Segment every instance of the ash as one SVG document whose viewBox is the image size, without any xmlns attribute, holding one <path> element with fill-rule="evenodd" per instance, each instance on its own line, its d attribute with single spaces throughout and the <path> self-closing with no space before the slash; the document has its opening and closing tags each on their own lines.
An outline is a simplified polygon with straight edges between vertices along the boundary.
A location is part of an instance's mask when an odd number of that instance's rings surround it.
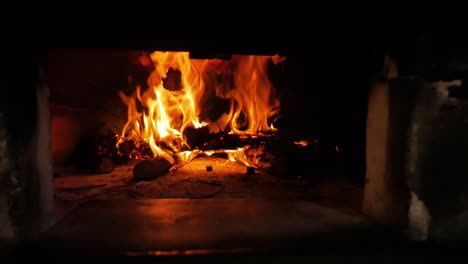
<svg viewBox="0 0 468 264">
<path fill-rule="evenodd" d="M 319 180 L 312 176 L 306 177 L 281 178 L 273 176 L 260 169 L 256 169 L 254 174 L 247 172 L 247 167 L 241 163 L 229 161 L 223 158 L 209 157 L 198 157 L 189 163 L 164 175 L 149 181 L 142 181 L 136 182 L 132 180 L 133 176 L 132 171 L 134 164 L 116 167 L 110 174 L 84 174 L 63 173 L 60 177 L 54 178 L 56 210 L 57 217 L 61 218 L 77 206 L 81 204 L 98 200 L 111 200 L 173 198 L 210 198 L 214 199 L 231 198 L 251 198 L 292 199 L 304 199 L 311 200 L 335 207 L 340 207 L 353 211 L 359 211 L 362 187 L 351 183 L 341 178 L 330 176 L 327 181 Z"/>
</svg>

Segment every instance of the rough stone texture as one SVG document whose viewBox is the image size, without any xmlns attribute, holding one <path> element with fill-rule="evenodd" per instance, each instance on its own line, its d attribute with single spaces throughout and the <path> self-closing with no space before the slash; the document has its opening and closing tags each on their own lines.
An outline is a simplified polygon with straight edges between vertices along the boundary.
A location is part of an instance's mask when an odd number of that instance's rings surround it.
<svg viewBox="0 0 468 264">
<path fill-rule="evenodd" d="M 51 121 L 52 153 L 54 164 L 60 165 L 68 161 L 68 160 L 75 150 L 78 144 L 91 133 L 94 123 L 94 114 L 84 109 L 59 106 L 55 106 L 52 111 Z"/>
<path fill-rule="evenodd" d="M 412 240 L 418 241 L 422 241 L 427 240 L 430 222 L 430 216 L 427 208 L 423 201 L 419 199 L 416 193 L 411 192 L 411 198 L 409 206 L 408 219 L 409 220 L 408 225 L 408 237 Z"/>
<path fill-rule="evenodd" d="M 139 52 L 122 50 L 65 49 L 53 49 L 48 54 L 48 84 L 50 88 L 50 100 L 52 112 L 52 146 L 54 165 L 60 165 L 65 164 L 80 143 L 84 138 L 101 133 L 106 134 L 110 131 L 120 134 L 127 120 L 127 107 L 119 96 L 120 90 L 128 94 L 135 90 L 135 82 L 141 85 L 145 84 L 148 73 L 138 65 Z"/>
<path fill-rule="evenodd" d="M 456 95 L 467 87 L 460 87 L 461 81 L 454 80 L 450 82 L 427 83 L 419 92 L 412 117 L 412 124 L 410 131 L 407 166 L 408 170 L 407 182 L 410 188 L 425 205 L 428 212 L 425 219 L 420 219 L 421 224 L 428 223 L 427 238 L 439 241 L 447 241 L 466 240 L 468 229 L 466 225 L 468 221 L 468 180 L 466 176 L 467 166 L 466 159 L 468 152 L 468 100 Z"/>
<path fill-rule="evenodd" d="M 47 65 L 48 84 L 51 90 L 51 101 L 60 105 L 65 105 L 73 107 L 92 109 L 101 109 L 105 101 L 113 97 L 119 99 L 118 92 L 122 90 L 128 89 L 127 79 L 130 72 L 129 65 L 129 52 L 122 50 L 118 50 L 62 49 L 53 49 L 48 52 Z"/>
<path fill-rule="evenodd" d="M 331 174 L 322 175 L 322 181 L 310 177 L 282 178 L 272 176 L 261 170 L 256 170 L 254 175 L 247 174 L 245 165 L 230 161 L 225 158 L 200 156 L 183 166 L 153 180 L 137 182 L 132 181 L 132 164 L 116 167 L 110 174 L 84 174 L 77 171 L 73 172 L 71 168 L 62 170 L 60 177 L 54 178 L 56 210 L 56 218 L 61 218 L 78 205 L 88 202 L 92 203 L 97 200 L 117 200 L 140 199 L 173 198 L 210 198 L 214 199 L 235 198 L 267 198 L 283 200 L 291 200 L 298 199 L 310 201 L 342 210 L 352 211 L 359 214 L 362 195 L 362 188 L 360 184 L 353 184 L 348 178 Z M 206 171 L 206 166 L 211 166 L 213 171 Z"/>
<path fill-rule="evenodd" d="M 10 208 L 9 204 L 11 187 L 12 187 L 10 183 L 12 175 L 11 174 L 11 160 L 9 151 L 8 146 L 8 141 L 4 119 L 3 115 L 4 114 L 0 113 L 0 243 L 4 242 L 2 241 L 9 242 L 14 241 L 16 236 L 10 213 Z"/>
<path fill-rule="evenodd" d="M 366 157 L 366 181 L 364 190 L 363 205 L 363 212 L 368 215 L 376 221 L 392 228 L 402 231 L 406 228 L 407 223 L 408 193 L 404 181 L 404 162 L 402 155 L 404 151 L 405 141 L 405 134 L 407 123 L 405 119 L 405 108 L 408 108 L 409 94 L 406 92 L 410 86 L 411 81 L 397 80 L 393 80 L 388 82 L 376 83 L 373 86 L 369 95 L 369 102 L 367 128 Z"/>
<path fill-rule="evenodd" d="M 468 220 L 468 184 L 466 159 L 468 150 L 468 102 L 461 81 L 426 83 L 416 80 L 398 78 L 388 82 L 375 84 L 370 94 L 367 130 L 367 168 L 363 204 L 363 211 L 375 220 L 390 227 L 405 231 L 411 240 L 427 240 L 443 242 L 466 240 L 468 229 L 465 224 Z"/>
<path fill-rule="evenodd" d="M 44 53 L 33 51 L 29 53 L 11 51 L 15 56 L 7 57 L 7 68 L 2 72 L 7 96 L 2 98 L 5 102 L 0 105 L 0 112 L 4 113 L 5 124 L 3 127 L 8 133 L 7 141 L 9 162 L 8 173 L 2 176 L 0 193 L 2 194 L 3 206 L 7 194 L 8 213 L 11 225 L 15 232 L 16 241 L 21 243 L 37 239 L 42 231 L 48 228 L 53 222 L 53 198 L 50 143 L 50 111 L 48 103 L 49 91 L 45 83 L 45 76 L 42 65 Z"/>
<path fill-rule="evenodd" d="M 38 84 L 36 92 L 37 94 L 37 134 L 35 140 L 34 156 L 35 164 L 34 164 L 37 169 L 37 187 L 39 195 L 39 223 L 40 221 L 39 231 L 42 232 L 51 227 L 54 223 L 54 212 L 53 189 L 53 174 L 52 161 L 51 134 L 51 119 L 49 103 L 49 87 L 44 82 L 44 76 L 41 76 L 41 79 Z"/>
<path fill-rule="evenodd" d="M 278 250 L 286 250 L 284 248 L 307 247 L 314 251 L 323 248 L 337 248 L 346 249 L 373 246 L 381 237 L 390 238 L 389 235 L 360 215 L 350 214 L 322 206 L 313 202 L 288 199 L 261 198 L 187 199 L 180 198 L 168 199 L 128 199 L 120 201 L 104 200 L 83 204 L 45 234 L 44 243 L 51 242 L 53 251 L 68 249 L 85 254 L 95 250 L 99 251 L 130 252 L 137 254 L 144 254 L 150 251 L 171 251 L 223 249 L 253 249 L 274 248 Z"/>
</svg>

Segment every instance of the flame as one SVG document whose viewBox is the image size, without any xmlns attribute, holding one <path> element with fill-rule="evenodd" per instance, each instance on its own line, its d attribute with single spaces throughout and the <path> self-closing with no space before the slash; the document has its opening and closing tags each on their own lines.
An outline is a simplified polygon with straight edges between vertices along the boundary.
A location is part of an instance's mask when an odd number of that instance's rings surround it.
<svg viewBox="0 0 468 264">
<path fill-rule="evenodd" d="M 253 161 L 249 160 L 245 152 L 246 150 L 246 148 L 237 148 L 236 150 L 228 151 L 226 151 L 226 152 L 228 156 L 228 160 L 233 162 L 237 161 L 242 163 L 247 166 L 250 167 L 258 168 L 258 164 L 255 160 Z"/>
<path fill-rule="evenodd" d="M 163 156 L 173 163 L 177 160 L 188 161 L 198 154 L 193 153 L 184 135 L 184 130 L 189 127 L 196 128 L 208 126 L 210 133 L 229 130 L 233 134 L 255 134 L 276 131 L 272 124 L 268 124 L 268 119 L 279 112 L 279 100 L 275 97 L 274 90 L 267 74 L 267 67 L 269 62 L 276 63 L 282 60 L 277 56 L 233 56 L 232 60 L 226 61 L 215 59 L 190 59 L 189 52 L 164 52 L 156 51 L 151 54 L 151 59 L 154 63 L 155 69 L 147 80 L 149 88 L 143 91 L 141 87 L 137 87 L 135 92 L 129 97 L 122 92 L 118 93 L 128 109 L 128 119 L 122 131 L 118 145 L 125 140 L 133 140 L 136 144 L 147 143 L 155 156 Z M 200 116 L 205 106 L 203 99 L 206 92 L 214 89 L 216 96 L 229 102 L 229 109 L 215 120 L 200 120 Z M 180 71 L 180 89 L 173 85 L 169 90 L 165 85 L 169 71 Z"/>
<path fill-rule="evenodd" d="M 259 132 L 277 131 L 274 127 L 267 122 L 268 118 L 279 112 L 280 101 L 274 96 L 272 86 L 267 74 L 266 68 L 269 61 L 276 63 L 280 61 L 274 56 L 235 56 L 233 59 L 238 63 L 234 77 L 234 88 L 228 86 L 224 83 L 217 87 L 217 95 L 223 98 L 227 98 L 231 100 L 231 107 L 229 113 L 225 114 L 215 122 L 209 125 L 210 132 L 214 132 L 223 131 L 228 125 L 233 134 L 253 134 Z M 240 121 L 243 117 L 248 127 L 240 128 L 242 126 Z"/>
</svg>

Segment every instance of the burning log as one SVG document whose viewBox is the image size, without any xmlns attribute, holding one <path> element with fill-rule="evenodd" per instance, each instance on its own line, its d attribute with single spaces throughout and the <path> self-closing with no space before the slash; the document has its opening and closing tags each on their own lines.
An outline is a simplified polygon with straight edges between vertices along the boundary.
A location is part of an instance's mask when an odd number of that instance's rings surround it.
<svg viewBox="0 0 468 264">
<path fill-rule="evenodd" d="M 113 171 L 116 165 L 125 164 L 129 159 L 129 154 L 134 148 L 133 142 L 124 142 L 122 147 L 116 148 L 117 138 L 111 130 L 106 133 L 99 133 L 93 134 L 83 140 L 71 157 L 71 161 L 77 165 L 80 169 L 94 173 L 109 173 Z"/>
<path fill-rule="evenodd" d="M 131 140 L 127 140 L 123 142 L 119 145 L 119 151 L 122 153 L 120 154 L 126 155 L 128 156 L 135 148 L 135 143 Z"/>
<path fill-rule="evenodd" d="M 192 149 L 197 148 L 201 150 L 235 149 L 249 145 L 254 147 L 263 145 L 278 141 L 278 137 L 271 135 L 265 135 L 261 136 L 253 135 L 249 135 L 229 134 L 224 132 L 214 133 L 210 133 L 208 127 L 197 128 L 199 129 L 192 128 L 188 128 L 184 130 L 184 134 L 186 138 L 188 143 Z"/>
<path fill-rule="evenodd" d="M 214 135 L 210 133 L 209 129 L 207 126 L 199 128 L 187 127 L 184 131 L 184 135 L 188 144 L 191 148 L 195 148 L 201 146 L 202 144 L 214 139 Z"/>
<path fill-rule="evenodd" d="M 160 157 L 155 158 L 141 161 L 136 164 L 133 169 L 133 181 L 142 181 L 151 180 L 159 176 L 161 176 L 169 172 L 170 169 L 174 164 L 164 158 Z"/>
<path fill-rule="evenodd" d="M 212 155 L 217 154 L 223 156 L 228 155 L 229 160 L 233 158 L 247 165 L 247 174 L 255 174 L 255 169 L 258 168 L 266 171 L 274 176 L 281 177 L 287 177 L 299 175 L 313 167 L 313 169 L 319 169 L 318 165 L 324 157 L 330 155 L 319 150 L 318 146 L 311 140 L 295 140 L 292 138 L 286 138 L 276 134 L 261 134 L 257 135 L 233 134 L 222 132 L 210 134 L 207 129 L 201 128 L 199 129 L 190 129 L 187 135 L 190 135 L 192 146 L 190 147 L 195 148 L 208 155 Z"/>
</svg>

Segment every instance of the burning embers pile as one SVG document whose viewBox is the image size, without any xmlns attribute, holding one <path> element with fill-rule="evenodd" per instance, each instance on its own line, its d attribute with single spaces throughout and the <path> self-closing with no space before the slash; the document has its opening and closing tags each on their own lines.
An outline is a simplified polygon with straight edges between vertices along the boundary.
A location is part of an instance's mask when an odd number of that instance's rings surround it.
<svg viewBox="0 0 468 264">
<path fill-rule="evenodd" d="M 153 68 L 146 85 L 138 85 L 132 95 L 126 95 L 122 91 L 119 95 L 128 108 L 128 120 L 120 135 L 115 136 L 115 145 L 101 148 L 102 154 L 110 159 L 129 160 L 142 160 L 134 166 L 134 177 L 140 179 L 150 179 L 183 165 L 199 155 L 225 155 L 229 160 L 240 162 L 249 167 L 262 168 L 262 161 L 271 161 L 272 157 L 268 157 L 266 149 L 273 150 L 279 141 L 275 126 L 275 119 L 279 116 L 280 102 L 267 73 L 268 67 L 282 62 L 285 59 L 278 56 L 258 56 L 234 55 L 230 60 L 214 59 L 191 59 L 188 52 L 155 52 L 150 55 L 151 60 L 141 62 Z M 299 142 L 297 146 L 307 146 L 307 142 Z"/>
</svg>

